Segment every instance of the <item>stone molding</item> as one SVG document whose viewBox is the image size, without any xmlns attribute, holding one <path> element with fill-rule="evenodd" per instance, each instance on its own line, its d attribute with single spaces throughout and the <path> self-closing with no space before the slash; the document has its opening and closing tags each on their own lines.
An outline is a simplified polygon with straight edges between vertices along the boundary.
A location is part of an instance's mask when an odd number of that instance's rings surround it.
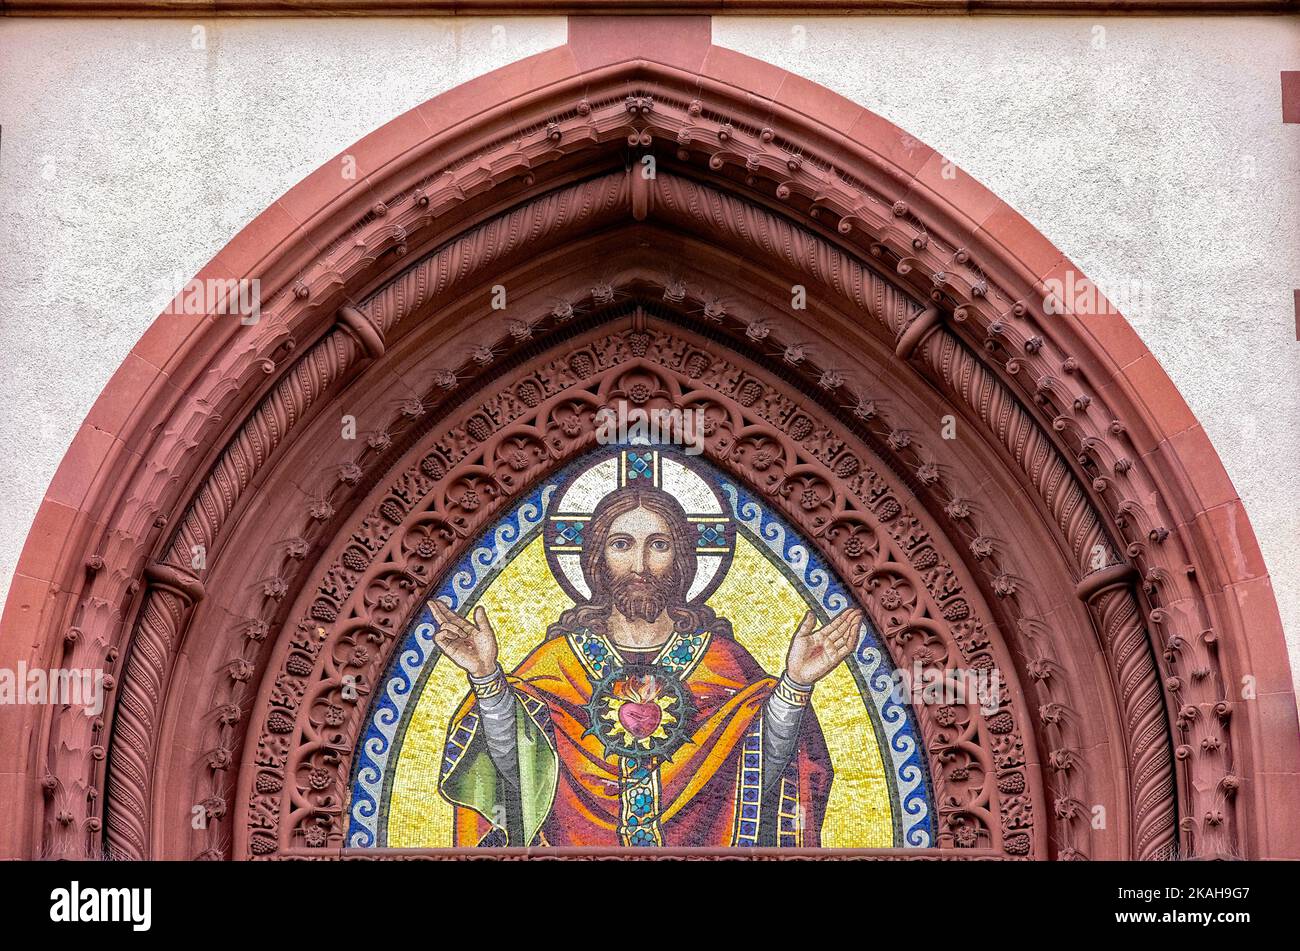
<svg viewBox="0 0 1300 951">
<path fill-rule="evenodd" d="M 101 719 L 55 710 L 7 712 L 6 751 L 28 765 L 12 783 L 32 822 L 10 833 L 6 855 L 221 857 L 256 854 L 255 833 L 226 821 L 261 795 L 282 794 L 289 822 L 277 825 L 270 853 L 296 849 L 301 828 L 347 806 L 306 796 L 289 769 L 277 791 L 255 787 L 279 754 L 295 769 L 322 754 L 342 770 L 349 754 L 298 702 L 289 718 L 283 675 L 295 653 L 321 683 L 358 658 L 351 631 L 322 628 L 329 651 L 309 651 L 291 607 L 322 584 L 310 574 L 373 516 L 361 503 L 448 413 L 492 394 L 498 367 L 539 354 L 544 330 L 558 345 L 623 293 L 694 302 L 728 360 L 767 340 L 782 342 L 766 385 L 810 386 L 828 420 L 845 407 L 864 425 L 885 416 L 833 351 L 807 352 L 808 326 L 736 282 L 683 281 L 660 252 L 661 272 L 623 283 L 589 271 L 548 314 L 501 318 L 488 334 L 466 300 L 503 273 L 534 303 L 560 280 L 541 265 L 605 232 L 610 255 L 640 232 L 737 266 L 752 260 L 784 279 L 802 275 L 830 337 L 857 343 L 857 367 L 908 378 L 911 409 L 939 397 L 974 435 L 919 453 L 921 423 L 835 435 L 895 493 L 914 497 L 949 562 L 988 611 L 990 637 L 1038 700 L 1038 723 L 1024 723 L 1029 797 L 1051 795 L 1057 845 L 1048 847 L 1046 825 L 986 820 L 972 845 L 1039 857 L 1163 857 L 1300 853 L 1276 816 L 1295 814 L 1298 743 L 1281 626 L 1245 516 L 1208 441 L 1158 366 L 1121 318 L 1062 320 L 1045 314 L 1046 279 L 1073 267 L 1023 220 L 967 178 L 940 179 L 938 156 L 869 112 L 797 77 L 712 45 L 693 22 L 663 32 L 657 62 L 625 57 L 597 20 L 571 31 L 571 43 L 447 92 L 357 144 L 360 184 L 322 168 L 248 227 L 198 277 L 259 276 L 268 292 L 260 325 L 160 317 L 97 402 L 39 512 L 4 619 L 7 657 L 34 643 L 46 666 L 100 666 L 121 678 Z M 982 533 L 958 546 L 963 477 L 956 463 L 985 465 L 1008 494 L 990 520 L 1021 539 L 1054 532 L 1050 567 L 1023 566 L 1042 583 L 1018 585 L 1016 570 L 987 571 L 1026 556 Z M 376 415 L 359 456 L 328 463 L 333 485 L 306 497 L 305 438 L 360 393 L 389 393 L 358 404 Z M 1085 703 L 1088 644 L 1101 645 L 1114 695 L 1106 710 Z M 1119 819 L 1102 835 L 1086 834 L 1087 809 L 1103 786 L 1120 790 Z M 257 520 L 299 497 L 307 521 L 296 535 L 260 535 Z M 512 477 L 517 486 L 559 460 L 538 429 L 517 449 L 529 463 Z M 205 784 L 209 834 L 202 850 L 179 825 Z M 841 498 L 849 476 L 819 471 L 787 445 L 786 463 L 825 483 L 826 499 Z M 239 552 L 274 551 L 283 564 L 267 577 L 240 576 Z M 661 163 L 652 185 L 623 166 L 645 152 Z M 1001 804 L 988 760 L 971 751 L 984 773 L 976 798 Z M 267 734 L 308 738 L 297 754 L 265 745 Z M 823 526 L 811 527 L 824 554 L 841 560 Z M 1255 676 L 1258 698 L 1238 699 L 1235 685 Z M 445 530 L 462 545 L 470 531 L 451 523 Z M 225 646 L 194 642 L 198 628 Z M 222 662 L 199 670 L 197 655 Z"/>
</svg>

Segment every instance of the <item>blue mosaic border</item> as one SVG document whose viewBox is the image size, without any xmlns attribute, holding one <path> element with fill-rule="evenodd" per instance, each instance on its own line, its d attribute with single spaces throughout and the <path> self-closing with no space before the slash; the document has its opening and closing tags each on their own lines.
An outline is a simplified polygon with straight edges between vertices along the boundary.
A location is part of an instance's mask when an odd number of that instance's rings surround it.
<svg viewBox="0 0 1300 951">
<path fill-rule="evenodd" d="M 862 683 L 866 685 L 885 733 L 882 749 L 888 753 L 893 767 L 899 799 L 903 846 L 928 848 L 934 843 L 933 814 L 930 804 L 928 773 L 917 728 L 910 710 L 895 697 L 892 661 L 884 650 L 872 625 L 864 622 L 861 642 L 853 657 Z M 719 484 L 730 503 L 739 527 L 753 540 L 766 547 L 781 562 L 798 574 L 807 592 L 815 596 L 827 614 L 837 614 L 852 602 L 833 570 L 800 540 L 800 536 L 743 489 L 723 479 Z"/>
<path fill-rule="evenodd" d="M 383 783 L 396 736 L 424 666 L 431 656 L 439 653 L 432 639 L 436 626 L 425 599 L 405 641 L 390 668 L 383 690 L 371 707 L 369 722 L 361 743 L 352 786 L 348 840 L 349 847 L 374 847 L 378 840 L 379 812 Z M 492 544 L 476 547 L 459 562 L 431 596 L 448 600 L 453 610 L 459 610 L 464 601 L 475 593 L 482 581 L 508 563 L 516 549 L 521 549 L 540 531 L 556 485 L 554 481 L 534 491 L 494 527 L 491 533 Z"/>
</svg>

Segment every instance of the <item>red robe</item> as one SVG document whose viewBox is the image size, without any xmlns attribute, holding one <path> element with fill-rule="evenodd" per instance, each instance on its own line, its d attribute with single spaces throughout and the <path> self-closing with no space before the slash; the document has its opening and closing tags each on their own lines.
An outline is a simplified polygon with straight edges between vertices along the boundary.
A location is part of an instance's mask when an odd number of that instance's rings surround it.
<svg viewBox="0 0 1300 951">
<path fill-rule="evenodd" d="M 537 647 L 508 678 L 515 693 L 520 760 L 520 788 L 510 787 L 490 763 L 474 697 L 468 696 L 450 724 L 440 786 L 443 795 L 456 805 L 456 845 L 663 846 L 722 847 L 762 845 L 816 847 L 832 777 L 827 749 L 811 707 L 804 710 L 795 751 L 777 779 L 762 761 L 763 706 L 777 684 L 732 638 L 705 634 L 673 638 L 655 663 L 672 674 L 688 696 L 679 725 L 683 742 L 665 756 L 630 757 L 609 752 L 589 709 L 595 684 L 619 669 L 623 660 L 605 639 L 584 632 L 549 639 Z"/>
</svg>

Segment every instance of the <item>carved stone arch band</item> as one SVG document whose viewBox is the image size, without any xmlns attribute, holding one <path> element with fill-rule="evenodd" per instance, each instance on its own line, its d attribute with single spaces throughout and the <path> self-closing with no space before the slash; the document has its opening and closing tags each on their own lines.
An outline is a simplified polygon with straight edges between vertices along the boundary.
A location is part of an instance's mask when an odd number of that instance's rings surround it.
<svg viewBox="0 0 1300 951">
<path fill-rule="evenodd" d="M 897 661 L 987 658 L 1010 676 L 997 714 L 918 715 L 935 784 L 938 853 L 1073 858 L 1300 854 L 1296 843 L 1264 835 L 1266 812 L 1296 808 L 1300 746 L 1270 711 L 1294 708 L 1281 631 L 1264 572 L 1228 555 L 1254 543 L 1208 440 L 1124 321 L 1052 317 L 1046 281 L 1072 266 L 1010 209 L 967 180 L 951 188 L 930 171 L 939 158 L 869 112 L 767 65 L 701 43 L 673 48 L 664 61 L 610 59 L 580 33 L 567 44 L 440 97 L 350 150 L 368 174 L 362 186 L 324 170 L 286 195 L 199 276 L 260 279 L 265 299 L 259 324 L 161 317 L 97 405 L 52 487 L 36 529 L 75 511 L 54 554 L 35 529 L 18 572 L 38 586 L 39 610 L 6 620 L 4 645 L 37 644 L 42 664 L 107 669 L 110 703 L 99 719 L 58 708 L 13 710 L 7 737 L 33 737 L 22 782 L 27 814 L 6 855 L 220 857 L 344 854 L 340 824 L 361 707 L 335 696 L 344 674 L 369 690 L 417 596 L 503 503 L 591 443 L 591 419 L 629 373 L 649 374 L 676 401 L 708 411 L 707 458 L 771 501 L 852 585 Z M 510 288 L 506 312 L 485 303 L 496 283 Z M 1259 678 L 1257 698 L 1235 695 L 1243 675 Z M 655 154 L 656 177 L 642 178 L 635 158 Z M 1098 804 L 1112 817 L 1102 830 L 1088 820 Z M 342 418 L 354 420 L 356 440 L 339 438 Z M 937 435 L 943 417 L 954 420 L 956 439 Z M 912 598 L 881 606 L 887 588 Z"/>
<path fill-rule="evenodd" d="M 881 630 L 900 665 L 922 656 L 931 669 L 991 662 L 1009 673 L 1014 667 L 979 605 L 982 600 L 939 536 L 909 501 L 910 492 L 871 466 L 869 452 L 847 433 L 809 425 L 817 415 L 812 400 L 787 408 L 781 386 L 758 368 L 683 330 L 651 321 L 645 329 L 590 332 L 493 381 L 495 392 L 534 394 L 501 407 L 499 395 L 466 404 L 409 450 L 388 483 L 377 485 L 323 563 L 328 565 L 317 584 L 304 589 L 288 618 L 299 633 L 285 642 L 269 706 L 253 717 L 265 725 L 257 745 L 258 772 L 250 778 L 247 850 L 253 855 L 307 851 L 306 831 L 329 826 L 328 841 L 336 846 L 339 829 L 329 824 L 339 787 L 314 788 L 303 777 L 335 774 L 336 759 L 357 748 L 362 708 L 344 699 L 344 675 L 370 688 L 385 668 L 396 635 L 431 580 L 461 557 L 465 546 L 532 482 L 595 445 L 596 414 L 618 403 L 634 381 L 646 392 L 665 391 L 668 406 L 703 409 L 709 419 L 704 457 L 737 477 L 788 517 L 850 584 Z M 1024 743 L 1017 725 L 1026 715 L 1019 685 L 1011 684 L 1005 707 L 983 714 L 972 700 L 955 719 L 939 722 L 920 712 L 944 822 L 939 842 L 950 847 L 958 831 L 967 846 L 1024 856 L 1034 852 L 1034 816 L 1044 811 L 1035 776 L 1026 777 Z M 912 592 L 903 604 L 879 605 L 882 591 Z M 449 539 L 431 544 L 430 523 L 448 527 Z"/>
</svg>

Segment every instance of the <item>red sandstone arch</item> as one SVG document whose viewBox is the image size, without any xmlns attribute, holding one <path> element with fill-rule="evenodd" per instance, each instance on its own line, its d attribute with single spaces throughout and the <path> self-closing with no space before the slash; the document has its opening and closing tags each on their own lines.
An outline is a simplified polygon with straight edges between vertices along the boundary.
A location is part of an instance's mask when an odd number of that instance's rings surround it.
<svg viewBox="0 0 1300 951">
<path fill-rule="evenodd" d="M 27 821 L 7 826 L 4 854 L 178 857 L 339 852 L 337 786 L 305 787 L 296 771 L 347 763 L 349 718 L 326 722 L 341 665 L 368 672 L 382 662 L 404 609 L 365 589 L 403 576 L 388 545 L 419 527 L 429 493 L 449 557 L 478 524 L 455 496 L 469 478 L 505 491 L 565 461 L 582 440 L 559 444 L 518 415 L 519 387 L 536 362 L 561 360 L 552 383 L 538 383 L 540 408 L 633 368 L 672 381 L 679 399 L 698 364 L 738 367 L 782 413 L 750 414 L 733 375 L 689 395 L 719 408 L 712 456 L 777 499 L 793 477 L 816 486 L 803 528 L 848 578 L 855 572 L 835 528 L 847 518 L 885 541 L 905 518 L 910 547 L 888 561 L 930 607 L 893 623 L 871 602 L 898 652 L 916 630 L 994 655 L 1017 676 L 997 731 L 971 724 L 970 770 L 945 776 L 955 744 L 929 730 L 932 762 L 959 799 L 941 843 L 950 854 L 1115 857 L 1298 855 L 1295 704 L 1277 609 L 1244 512 L 1209 442 L 1156 362 L 1121 318 L 1059 319 L 1043 313 L 1046 280 L 1073 269 L 1029 224 L 967 177 L 942 178 L 940 157 L 871 113 L 801 78 L 709 44 L 707 19 L 656 20 L 654 52 L 637 48 L 636 31 L 575 18 L 568 44 L 466 84 L 398 118 L 349 150 L 362 176 L 350 182 L 332 162 L 285 195 L 231 243 L 198 277 L 261 279 L 263 321 L 161 316 L 112 379 L 70 448 L 31 530 L 4 616 L 4 664 L 107 667 L 114 677 L 109 709 L 98 721 L 52 707 L 5 709 L 4 754 L 17 767 L 6 790 Z M 739 445 L 756 427 L 781 448 L 782 478 L 767 486 Z M 630 333 L 685 341 L 654 360 L 624 352 Z M 355 415 L 364 440 L 346 447 L 327 436 L 343 412 Z M 489 320 L 482 302 L 495 282 L 510 288 L 511 308 Z M 390 567 L 342 555 L 361 536 Z M 780 306 L 793 282 L 807 286 L 808 311 Z M 625 168 L 645 152 L 658 159 L 653 181 Z M 853 487 L 862 470 L 879 478 L 869 505 Z M 936 419 L 958 418 L 960 439 L 936 439 Z M 1088 822 L 1097 803 L 1113 818 L 1101 831 Z M 958 835 L 983 808 L 985 833 Z M 206 830 L 189 825 L 196 803 L 208 812 Z M 1243 699 L 1237 684 L 1253 675 L 1258 694 Z M 563 362 L 588 351 L 590 374 Z M 202 544 L 207 567 L 188 568 Z"/>
</svg>

